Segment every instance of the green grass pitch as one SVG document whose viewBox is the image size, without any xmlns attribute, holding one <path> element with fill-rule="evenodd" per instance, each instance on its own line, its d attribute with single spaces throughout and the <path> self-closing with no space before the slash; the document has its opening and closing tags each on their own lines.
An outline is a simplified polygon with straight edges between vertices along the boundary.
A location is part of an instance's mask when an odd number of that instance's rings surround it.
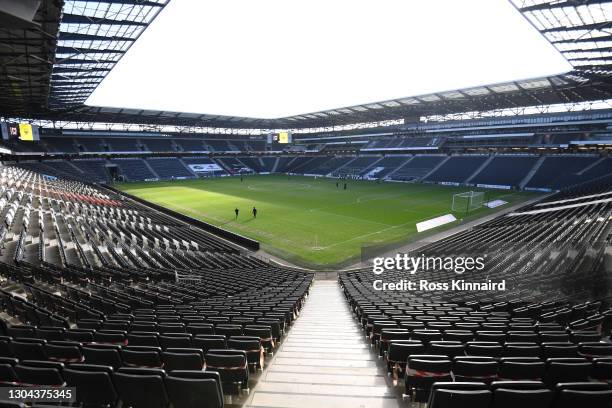
<svg viewBox="0 0 612 408">
<path fill-rule="evenodd" d="M 452 194 L 469 191 L 470 187 L 449 187 L 436 185 L 362 181 L 348 181 L 348 189 L 336 188 L 336 179 L 275 175 L 245 176 L 243 182 L 237 177 L 160 182 L 124 183 L 117 185 L 121 190 L 160 205 L 260 241 L 265 251 L 300 265 L 314 267 L 327 267 L 343 265 L 358 260 L 362 246 L 381 245 L 410 241 L 418 235 L 415 223 L 451 212 Z M 534 196 L 532 194 L 498 190 L 488 190 L 487 199 L 501 198 L 510 203 L 519 202 Z M 470 219 L 495 211 L 486 207 L 469 213 Z M 257 219 L 252 218 L 251 210 L 254 205 L 258 210 Z M 455 213 L 457 218 L 466 219 L 466 213 Z M 237 220 L 234 215 L 234 208 L 241 209 Z"/>
</svg>

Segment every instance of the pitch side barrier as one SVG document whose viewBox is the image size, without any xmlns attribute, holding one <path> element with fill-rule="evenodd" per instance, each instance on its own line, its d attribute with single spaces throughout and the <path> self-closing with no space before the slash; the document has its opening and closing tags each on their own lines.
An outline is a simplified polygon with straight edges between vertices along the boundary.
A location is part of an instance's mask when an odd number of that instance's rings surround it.
<svg viewBox="0 0 612 408">
<path fill-rule="evenodd" d="M 113 187 L 103 183 L 104 187 L 118 194 L 122 195 L 142 204 L 180 220 L 200 228 L 206 231 L 253 251 L 256 251 L 260 249 L 260 243 L 257 241 L 229 231 L 200 220 L 190 217 L 167 208 L 145 200 L 122 191 L 118 190 Z"/>
</svg>

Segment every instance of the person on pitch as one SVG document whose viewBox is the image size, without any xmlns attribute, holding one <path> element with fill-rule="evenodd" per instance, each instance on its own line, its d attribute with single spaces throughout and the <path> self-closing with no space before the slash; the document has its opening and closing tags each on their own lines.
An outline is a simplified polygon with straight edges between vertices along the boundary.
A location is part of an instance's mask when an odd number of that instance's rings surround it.
<svg viewBox="0 0 612 408">
<path fill-rule="evenodd" d="M 235 213 L 235 219 L 237 219 L 239 215 L 239 209 L 236 207 L 234 211 Z"/>
<path fill-rule="evenodd" d="M 252 210 L 253 218 L 256 218 L 257 216 L 257 211 L 258 211 L 255 206 L 254 206 Z"/>
</svg>

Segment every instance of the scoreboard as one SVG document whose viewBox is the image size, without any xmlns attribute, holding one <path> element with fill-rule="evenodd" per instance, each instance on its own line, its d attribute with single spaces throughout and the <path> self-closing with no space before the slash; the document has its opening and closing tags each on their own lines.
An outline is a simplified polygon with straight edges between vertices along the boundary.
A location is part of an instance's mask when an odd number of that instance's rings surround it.
<svg viewBox="0 0 612 408">
<path fill-rule="evenodd" d="M 18 140 L 30 142 L 33 141 L 39 141 L 40 139 L 39 130 L 38 126 L 23 122 L 23 123 L 0 122 L 0 131 L 3 140 Z"/>
<path fill-rule="evenodd" d="M 292 142 L 292 136 L 291 132 L 287 131 L 280 131 L 282 132 L 274 133 L 269 133 L 268 136 L 268 144 L 272 145 L 276 144 L 280 144 L 284 145 L 293 143 Z"/>
</svg>

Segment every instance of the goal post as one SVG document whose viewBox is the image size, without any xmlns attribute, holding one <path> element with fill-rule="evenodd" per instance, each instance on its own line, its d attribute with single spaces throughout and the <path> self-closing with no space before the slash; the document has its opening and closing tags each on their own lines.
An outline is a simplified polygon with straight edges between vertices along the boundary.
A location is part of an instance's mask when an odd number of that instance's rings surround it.
<svg viewBox="0 0 612 408">
<path fill-rule="evenodd" d="M 470 192 L 457 193 L 453 195 L 452 202 L 452 212 L 467 212 L 475 210 L 483 206 L 485 200 L 485 196 L 484 192 L 472 191 L 468 191 Z"/>
</svg>

